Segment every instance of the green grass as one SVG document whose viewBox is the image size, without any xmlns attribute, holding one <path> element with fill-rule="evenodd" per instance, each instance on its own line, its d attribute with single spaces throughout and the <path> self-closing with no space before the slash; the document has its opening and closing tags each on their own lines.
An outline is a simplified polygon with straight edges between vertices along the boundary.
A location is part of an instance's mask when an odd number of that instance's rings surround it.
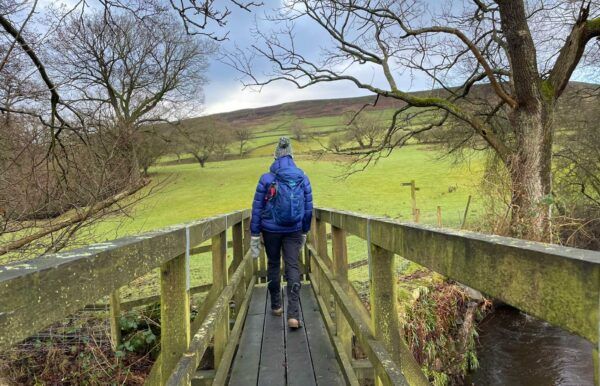
<svg viewBox="0 0 600 386">
<path fill-rule="evenodd" d="M 417 205 L 421 210 L 421 218 L 423 223 L 435 223 L 437 205 L 442 207 L 444 224 L 450 226 L 458 225 L 466 204 L 468 195 L 473 194 L 471 218 L 477 217 L 481 203 L 474 190 L 481 180 L 483 166 L 481 158 L 475 156 L 469 164 L 454 165 L 450 160 L 439 160 L 440 153 L 428 150 L 422 146 L 408 146 L 392 153 L 390 157 L 382 159 L 375 165 L 346 178 L 340 178 L 347 172 L 347 164 L 329 158 L 325 160 L 315 160 L 299 155 L 297 163 L 309 175 L 313 188 L 316 205 L 391 217 L 403 220 L 410 220 L 410 190 L 400 184 L 414 179 L 420 189 L 417 193 Z M 105 221 L 94 230 L 105 238 L 114 238 L 243 208 L 250 206 L 256 184 L 261 174 L 267 171 L 272 161 L 272 157 L 256 157 L 239 160 L 209 163 L 202 169 L 196 164 L 186 164 L 154 167 L 150 170 L 155 182 L 166 181 L 157 191 L 138 205 L 130 218 Z M 453 192 L 449 192 L 451 186 L 456 188 Z"/>
<path fill-rule="evenodd" d="M 420 189 L 417 193 L 417 202 L 423 223 L 436 223 L 436 206 L 442 206 L 444 226 L 458 226 L 469 195 L 473 193 L 470 215 L 471 222 L 476 219 L 480 210 L 480 199 L 474 194 L 481 179 L 483 167 L 482 159 L 476 157 L 468 164 L 455 165 L 449 160 L 439 160 L 440 153 L 429 150 L 423 146 L 407 146 L 363 171 L 344 178 L 348 165 L 331 157 L 321 160 L 315 160 L 305 156 L 298 156 L 297 163 L 310 177 L 313 188 L 315 205 L 377 215 L 383 215 L 402 220 L 411 220 L 410 189 L 401 185 L 413 179 Z M 271 156 L 210 163 L 203 169 L 196 164 L 185 164 L 153 167 L 151 171 L 154 183 L 162 186 L 137 206 L 128 218 L 118 218 L 101 222 L 92 231 L 98 242 L 214 215 L 250 207 L 257 182 L 262 173 L 267 171 L 272 161 Z M 192 256 L 191 268 L 193 285 L 210 282 L 211 270 L 210 254 Z M 158 289 L 157 274 L 139 279 L 123 291 L 126 299 L 156 293 Z M 366 257 L 366 242 L 357 238 L 349 238 L 349 261 L 359 260 Z M 355 281 L 363 281 L 368 271 L 366 267 L 351 271 L 351 278 Z M 457 187 L 453 192 L 449 193 L 449 187 Z M 411 266 L 406 269 L 416 269 Z"/>
</svg>

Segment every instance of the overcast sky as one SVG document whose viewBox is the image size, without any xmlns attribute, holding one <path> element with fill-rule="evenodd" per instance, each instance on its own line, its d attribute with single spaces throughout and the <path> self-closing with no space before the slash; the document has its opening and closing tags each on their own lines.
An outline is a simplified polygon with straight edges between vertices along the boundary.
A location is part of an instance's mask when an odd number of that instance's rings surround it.
<svg viewBox="0 0 600 386">
<path fill-rule="evenodd" d="M 240 81 L 241 74 L 215 57 L 211 59 L 207 77 L 209 82 L 204 89 L 204 106 L 202 110 L 191 112 L 195 116 L 272 105 L 299 100 L 348 97 L 369 95 L 349 82 L 322 83 L 302 90 L 296 88 L 293 84 L 284 81 L 267 85 L 260 91 L 244 89 Z M 264 5 L 249 12 L 238 8 L 226 0 L 218 0 L 216 3 L 219 8 L 225 5 L 233 12 L 228 17 L 226 26 L 214 31 L 219 34 L 228 33 L 228 39 L 220 43 L 221 51 L 231 51 L 236 47 L 247 49 L 258 39 L 253 32 L 257 27 L 262 31 L 268 31 L 273 28 L 272 22 L 265 20 L 265 13 L 271 14 L 284 0 L 262 0 Z M 318 53 L 330 40 L 321 29 L 316 27 L 306 18 L 301 18 L 296 23 L 295 28 L 297 49 L 304 55 L 314 58 Z M 395 73 L 399 88 L 410 91 L 431 89 L 431 80 L 414 76 L 409 73 Z M 386 88 L 384 78 L 380 70 L 367 65 L 363 65 L 353 69 L 350 73 L 363 81 Z M 40 5 L 44 6 L 52 3 L 75 4 L 79 0 L 40 0 Z M 430 3 L 428 9 L 432 10 L 448 4 L 437 0 L 424 0 Z M 255 68 L 257 74 L 268 69 L 266 63 L 259 63 Z M 585 75 L 576 73 L 573 80 L 588 80 Z M 460 6 L 461 0 L 451 4 Z"/>
<path fill-rule="evenodd" d="M 292 101 L 310 99 L 337 98 L 369 95 L 349 82 L 324 83 L 303 89 L 297 89 L 293 84 L 283 81 L 265 86 L 259 93 L 255 90 L 244 89 L 239 79 L 243 75 L 215 58 L 211 63 L 208 75 L 209 83 L 205 88 L 205 102 L 203 114 L 209 114 L 278 104 Z M 234 9 L 227 26 L 229 33 L 228 40 L 220 44 L 223 50 L 231 50 L 236 46 L 243 48 L 249 47 L 257 39 L 252 32 L 256 26 L 264 32 L 272 28 L 272 23 L 265 20 L 264 16 L 280 4 L 280 0 L 265 0 L 262 8 L 251 13 L 240 9 Z M 316 55 L 328 40 L 324 32 L 317 28 L 309 21 L 303 18 L 297 21 L 295 27 L 297 48 L 305 55 Z M 383 75 L 379 71 L 367 66 L 361 66 L 361 68 L 353 70 L 352 74 L 379 85 L 384 83 Z M 409 90 L 420 90 L 428 88 L 427 82 L 423 79 L 414 79 L 409 76 L 401 77 L 399 86 Z M 262 71 L 259 64 L 258 72 Z"/>
</svg>

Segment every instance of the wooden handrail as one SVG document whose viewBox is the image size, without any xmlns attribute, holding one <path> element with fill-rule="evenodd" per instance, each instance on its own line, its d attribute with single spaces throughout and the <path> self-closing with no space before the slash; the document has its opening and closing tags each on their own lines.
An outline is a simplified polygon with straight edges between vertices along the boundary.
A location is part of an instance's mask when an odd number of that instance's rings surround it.
<svg viewBox="0 0 600 386">
<path fill-rule="evenodd" d="M 403 359 L 399 364 L 382 341 L 375 334 L 373 322 L 369 317 L 365 315 L 364 310 L 352 300 L 350 293 L 336 278 L 314 246 L 310 245 L 308 247 L 311 255 L 313 272 L 311 274 L 311 281 L 317 292 L 331 293 L 335 300 L 336 318 L 340 319 L 339 310 L 350 327 L 358 342 L 376 371 L 377 375 L 385 385 L 427 385 L 428 381 L 405 344 L 399 341 L 395 342 L 401 350 L 400 354 Z M 347 355 L 347 343 L 342 342 L 342 347 L 336 347 L 338 354 L 344 356 L 342 363 L 353 359 Z M 323 296 L 318 294 L 317 297 L 321 306 L 321 312 L 327 312 L 327 302 L 323 300 Z M 341 335 L 339 340 L 348 339 L 347 335 Z M 389 283 L 379 283 L 384 287 Z"/>
<path fill-rule="evenodd" d="M 367 332 L 362 326 L 369 324 L 374 330 L 373 337 L 386 348 L 386 352 L 402 367 L 401 375 L 411 384 L 421 384 L 420 371 L 403 343 L 396 337 L 384 334 L 396 332 L 394 317 L 396 313 L 391 303 L 384 306 L 382 300 L 395 297 L 393 273 L 393 255 L 396 254 L 500 300 L 521 310 L 579 335 L 597 345 L 599 341 L 600 313 L 600 253 L 592 251 L 459 230 L 443 229 L 412 223 L 400 222 L 385 218 L 316 207 L 314 213 L 315 225 L 309 249 L 314 268 L 311 277 L 323 290 L 332 292 L 335 300 L 375 369 L 381 364 L 366 336 Z M 340 277 L 340 262 L 333 261 L 335 272 L 331 272 L 332 263 L 329 259 L 325 223 L 331 224 L 334 238 L 333 255 L 340 254 L 339 240 L 336 247 L 335 238 L 345 237 L 346 232 L 364 239 L 370 244 L 371 319 L 359 314 L 343 287 L 345 267 Z M 385 384 L 397 384 L 391 375 L 380 368 L 376 373 Z M 597 362 L 598 345 L 594 350 Z M 383 336 L 379 335 L 378 330 L 385 331 Z M 394 349 L 401 349 L 394 355 Z M 394 341 L 393 345 L 385 344 Z"/>
<path fill-rule="evenodd" d="M 254 280 L 252 273 L 252 264 L 253 260 L 250 253 L 248 252 L 238 267 L 228 283 L 218 294 L 218 297 L 212 301 L 209 309 L 205 316 L 201 318 L 197 324 L 198 328 L 192 328 L 193 335 L 189 348 L 183 355 L 174 368 L 165 385 L 173 386 L 178 385 L 188 385 L 191 381 L 192 377 L 213 337 L 217 339 L 216 334 L 223 321 L 224 316 L 228 313 L 229 303 L 236 293 L 239 287 L 250 288 L 250 284 L 254 284 Z M 227 326 L 230 320 L 226 317 Z M 215 363 L 216 368 L 219 363 Z"/>
<path fill-rule="evenodd" d="M 394 254 L 397 254 L 563 328 L 576 333 L 594 343 L 598 343 L 600 312 L 600 253 L 477 233 L 436 228 L 336 210 L 317 208 L 302 267 L 310 279 L 348 384 L 355 385 L 359 382 L 352 369 L 352 335 L 371 363 L 376 380 L 386 385 L 425 385 L 427 380 L 399 334 L 395 285 Z M 111 323 L 115 331 L 120 310 L 129 307 L 118 298 L 118 289 L 159 266 L 161 273 L 161 351 L 148 383 L 175 385 L 188 384 L 210 342 L 214 341 L 216 377 L 225 380 L 243 323 L 245 311 L 254 283 L 265 280 L 266 262 L 264 254 L 254 262 L 249 253 L 249 209 L 114 241 L 94 245 L 73 251 L 43 256 L 26 263 L 16 263 L 0 267 L 0 349 L 8 347 L 100 298 L 111 295 Z M 362 306 L 348 280 L 346 234 L 353 234 L 368 241 L 372 315 Z M 189 309 L 190 293 L 186 249 L 191 247 L 191 252 L 211 250 L 213 262 L 213 283 L 194 323 L 190 326 Z M 232 265 L 226 267 L 227 246 L 233 246 Z M 231 226 L 233 239 L 229 243 L 225 234 Z M 211 246 L 192 248 L 211 239 Z M 234 314 L 236 321 L 232 331 L 229 324 Z M 233 312 L 229 304 L 242 306 Z M 331 224 L 331 236 L 327 231 L 326 223 Z M 332 250 L 326 242 L 332 238 Z"/>
<path fill-rule="evenodd" d="M 22 263 L 15 263 L 0 267 L 0 349 L 8 347 L 24 339 L 49 325 L 99 299 L 109 295 L 114 291 L 185 253 L 186 243 L 186 232 L 189 232 L 189 245 L 198 245 L 238 223 L 248 219 L 250 215 L 249 209 L 219 216 L 174 226 L 140 235 L 92 245 L 77 250 L 47 255 Z"/>
<path fill-rule="evenodd" d="M 368 216 L 350 212 L 319 208 L 315 212 L 315 217 L 362 238 L 370 238 L 371 243 L 491 296 L 532 315 L 577 334 L 594 343 L 598 344 L 600 304 L 600 252 L 591 251 L 459 230 L 441 229 L 419 224 L 400 222 L 385 218 Z"/>
</svg>

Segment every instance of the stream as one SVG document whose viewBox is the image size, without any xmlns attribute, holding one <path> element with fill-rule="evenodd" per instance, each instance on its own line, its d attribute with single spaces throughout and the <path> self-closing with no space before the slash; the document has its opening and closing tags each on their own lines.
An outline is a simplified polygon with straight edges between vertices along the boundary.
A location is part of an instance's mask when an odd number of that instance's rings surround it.
<svg viewBox="0 0 600 386">
<path fill-rule="evenodd" d="M 553 385 L 572 385 L 580 386 L 593 385 L 594 368 L 592 358 L 593 345 L 584 339 L 525 314 L 511 307 L 499 307 L 479 325 L 480 333 L 478 352 L 480 368 L 471 374 L 466 384 L 479 386 L 508 385 L 540 386 Z"/>
</svg>

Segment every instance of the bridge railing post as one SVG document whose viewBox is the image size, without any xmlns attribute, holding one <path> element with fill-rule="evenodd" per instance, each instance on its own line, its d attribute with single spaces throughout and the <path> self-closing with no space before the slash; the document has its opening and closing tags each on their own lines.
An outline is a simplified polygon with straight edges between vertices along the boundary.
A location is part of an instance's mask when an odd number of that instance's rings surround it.
<svg viewBox="0 0 600 386">
<path fill-rule="evenodd" d="M 317 244 L 315 246 L 320 257 L 331 267 L 328 251 L 327 233 L 326 226 L 326 222 L 320 219 L 316 219 L 316 224 L 315 235 Z"/>
<path fill-rule="evenodd" d="M 233 259 L 232 263 L 229 269 L 230 274 L 235 271 L 242 261 L 244 256 L 243 233 L 243 226 L 242 221 L 233 225 L 232 229 Z"/>
<path fill-rule="evenodd" d="M 161 302 L 161 384 L 165 384 L 183 354 L 188 348 L 190 340 L 190 306 L 189 293 L 187 287 L 187 274 L 185 253 L 161 265 L 160 272 Z"/>
<path fill-rule="evenodd" d="M 110 295 L 109 302 L 110 334 L 112 347 L 114 351 L 117 351 L 119 346 L 121 343 L 121 330 L 120 325 L 121 307 L 120 300 L 119 289 L 115 289 Z"/>
<path fill-rule="evenodd" d="M 331 268 L 331 261 L 328 252 L 328 246 L 326 222 L 320 219 L 317 219 L 315 233 L 317 245 L 316 246 L 317 253 L 329 268 Z M 327 309 L 326 311 L 331 315 L 332 307 L 331 296 L 331 292 L 325 279 L 320 274 L 316 276 L 318 290 L 321 296 L 325 301 Z"/>
<path fill-rule="evenodd" d="M 228 283 L 228 273 L 226 257 L 227 251 L 227 240 L 226 236 L 227 230 L 225 230 L 212 238 L 212 257 L 213 293 L 220 294 Z M 214 366 L 217 368 L 227 344 L 229 332 L 229 307 L 227 306 L 225 310 L 222 310 L 220 319 L 217 323 L 214 338 Z"/>
<path fill-rule="evenodd" d="M 372 244 L 368 246 L 371 250 L 371 278 L 370 287 L 371 315 L 376 339 L 383 343 L 384 347 L 390 354 L 395 362 L 400 366 L 400 348 L 402 343 L 400 333 L 400 327 L 397 309 L 396 292 L 396 274 L 393 253 Z M 381 376 L 376 373 L 376 384 L 381 386 Z"/>
<path fill-rule="evenodd" d="M 346 232 L 338 227 L 332 226 L 332 241 L 333 269 L 335 277 L 346 293 L 349 293 L 351 284 L 348 279 L 348 262 L 347 247 Z M 340 340 L 343 351 L 347 354 L 348 359 L 352 359 L 352 330 L 342 311 L 336 306 L 335 316 L 336 334 Z"/>
</svg>

